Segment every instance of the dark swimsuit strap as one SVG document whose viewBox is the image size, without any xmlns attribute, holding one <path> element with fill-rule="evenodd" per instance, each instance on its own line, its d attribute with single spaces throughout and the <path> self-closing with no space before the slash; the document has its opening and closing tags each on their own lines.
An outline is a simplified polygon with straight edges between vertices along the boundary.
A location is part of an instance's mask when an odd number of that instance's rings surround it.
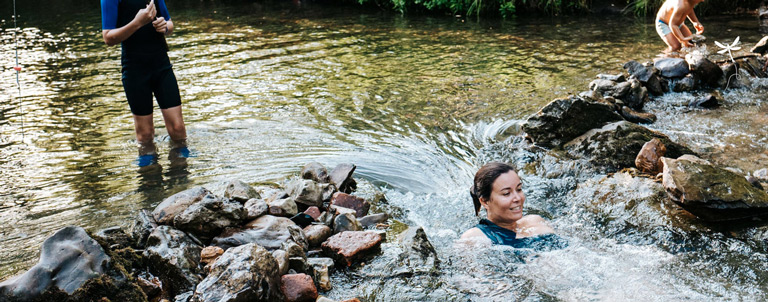
<svg viewBox="0 0 768 302">
<path fill-rule="evenodd" d="M 479 229 L 495 244 L 510 245 L 515 245 L 521 241 L 516 238 L 516 234 L 515 232 L 499 226 L 495 224 L 487 219 L 481 219 L 479 223 L 475 226 Z"/>
</svg>

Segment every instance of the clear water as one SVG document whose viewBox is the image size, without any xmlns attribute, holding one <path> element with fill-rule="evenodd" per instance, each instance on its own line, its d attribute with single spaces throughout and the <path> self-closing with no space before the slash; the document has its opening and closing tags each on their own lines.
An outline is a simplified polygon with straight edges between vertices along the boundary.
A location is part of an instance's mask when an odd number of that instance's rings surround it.
<svg viewBox="0 0 768 302">
<path fill-rule="evenodd" d="M 386 243 L 384 254 L 363 268 L 336 274 L 330 297 L 375 300 L 681 301 L 764 300 L 768 297 L 766 250 L 768 231 L 760 221 L 744 225 L 709 225 L 697 221 L 667 201 L 655 182 L 622 174 L 609 176 L 593 173 L 581 163 L 527 150 L 518 135 L 521 122 L 552 99 L 583 91 L 597 73 L 618 73 L 626 60 L 652 60 L 664 48 L 650 21 L 624 18 L 520 18 L 510 21 L 465 19 L 452 16 L 414 17 L 358 8 L 241 2 L 176 1 L 168 3 L 178 31 L 169 39 L 171 59 L 180 85 L 191 144 L 198 156 L 180 165 L 167 160 L 168 138 L 159 113 L 155 116 L 161 167 L 140 170 L 133 162 L 137 155 L 132 123 L 119 78 L 119 47 L 106 47 L 101 40 L 99 5 L 61 0 L 52 4 L 19 3 L 18 48 L 22 69 L 20 96 L 13 69 L 16 49 L 10 3 L 0 4 L 0 91 L 0 280 L 25 270 L 36 262 L 40 243 L 63 225 L 78 225 L 92 229 L 127 223 L 138 209 L 153 207 L 167 196 L 191 187 L 236 178 L 250 183 L 281 182 L 312 160 L 330 167 L 345 161 L 357 164 L 356 178 L 367 180 L 384 191 L 398 221 L 424 227 L 443 261 L 438 276 L 393 277 L 382 274 L 397 256 L 396 243 Z M 713 110 L 686 109 L 684 105 L 694 94 L 669 94 L 646 106 L 660 118 L 652 127 L 688 145 L 716 163 L 748 173 L 768 165 L 766 81 L 755 80 L 747 89 L 724 91 L 725 105 Z M 460 234 L 477 223 L 467 191 L 475 170 L 490 159 L 516 162 L 526 183 L 527 211 L 546 217 L 572 243 L 568 249 L 543 253 L 522 262 L 511 261 L 503 247 L 482 251 L 464 249 L 453 244 Z M 761 38 L 755 16 L 702 17 L 712 49 L 714 40 L 725 42 L 740 36 L 746 49 Z"/>
</svg>

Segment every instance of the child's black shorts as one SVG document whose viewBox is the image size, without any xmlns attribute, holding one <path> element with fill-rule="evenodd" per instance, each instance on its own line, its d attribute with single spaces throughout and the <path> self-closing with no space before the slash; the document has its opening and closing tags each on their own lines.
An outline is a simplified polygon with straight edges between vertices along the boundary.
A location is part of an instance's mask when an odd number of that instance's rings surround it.
<svg viewBox="0 0 768 302">
<path fill-rule="evenodd" d="M 145 116 L 153 113 L 153 106 L 152 95 L 154 94 L 160 108 L 165 109 L 181 105 L 180 95 L 177 81 L 166 52 L 148 55 L 124 54 L 122 58 L 122 80 L 125 93 L 132 113 L 138 116 Z"/>
</svg>

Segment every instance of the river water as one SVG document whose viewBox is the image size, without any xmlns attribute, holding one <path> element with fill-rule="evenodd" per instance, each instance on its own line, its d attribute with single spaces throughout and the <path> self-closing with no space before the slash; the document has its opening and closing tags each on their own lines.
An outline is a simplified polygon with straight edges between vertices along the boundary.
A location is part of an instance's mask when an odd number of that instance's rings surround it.
<svg viewBox="0 0 768 302">
<path fill-rule="evenodd" d="M 457 16 L 406 16 L 356 7 L 285 3 L 269 4 L 240 1 L 175 1 L 168 3 L 177 30 L 169 40 L 171 58 L 180 86 L 193 157 L 182 163 L 168 160 L 168 137 L 159 114 L 155 114 L 160 165 L 139 170 L 131 116 L 120 84 L 119 47 L 106 47 L 101 40 L 99 4 L 69 0 L 44 5 L 33 1 L 18 4 L 20 30 L 15 41 L 11 3 L 0 4 L 0 102 L 0 280 L 25 270 L 37 261 L 40 243 L 63 225 L 78 225 L 93 230 L 129 222 L 138 209 L 154 207 L 165 197 L 194 186 L 235 178 L 252 184 L 281 182 L 312 160 L 330 166 L 349 161 L 359 166 L 354 177 L 368 181 L 384 192 L 398 222 L 424 227 L 443 261 L 439 275 L 426 278 L 366 278 L 365 269 L 335 275 L 335 289 L 325 294 L 335 299 L 356 296 L 371 300 L 683 301 L 762 300 L 768 299 L 767 229 L 759 222 L 737 226 L 701 224 L 657 193 L 658 183 L 621 173 L 610 176 L 591 172 L 578 162 L 527 149 L 518 135 L 521 122 L 552 99 L 582 92 L 597 73 L 618 73 L 626 60 L 652 60 L 664 48 L 650 20 L 621 17 L 518 18 L 514 20 L 479 20 Z M 725 104 L 716 110 L 686 109 L 685 104 L 697 94 L 673 93 L 656 99 L 645 107 L 660 119 L 649 127 L 663 132 L 720 165 L 748 173 L 768 166 L 766 81 L 754 80 L 747 88 L 724 91 Z M 567 249 L 543 253 L 522 262 L 510 260 L 503 247 L 483 253 L 455 246 L 458 236 L 476 223 L 467 191 L 476 168 L 491 160 L 509 161 L 523 167 L 528 212 L 544 216 L 571 244 Z M 711 41 L 729 42 L 739 36 L 747 49 L 761 38 L 755 16 L 703 17 L 710 53 L 717 49 Z M 17 86 L 14 66 L 16 48 L 23 68 Z"/>
</svg>

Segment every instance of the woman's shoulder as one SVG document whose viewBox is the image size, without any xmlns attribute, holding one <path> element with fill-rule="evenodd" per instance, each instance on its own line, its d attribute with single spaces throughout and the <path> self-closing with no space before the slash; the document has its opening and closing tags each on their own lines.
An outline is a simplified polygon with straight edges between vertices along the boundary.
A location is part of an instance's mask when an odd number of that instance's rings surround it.
<svg viewBox="0 0 768 302">
<path fill-rule="evenodd" d="M 520 230 L 519 234 L 524 237 L 527 237 L 552 233 L 554 233 L 554 229 L 552 229 L 544 218 L 538 215 L 526 215 L 519 220 L 518 224 L 521 230 Z"/>
<path fill-rule="evenodd" d="M 472 228 L 466 231 L 461 235 L 460 239 L 467 239 L 477 237 L 481 237 L 479 236 L 485 237 L 485 235 L 479 228 L 475 227 Z"/>
<path fill-rule="evenodd" d="M 486 245 L 491 245 L 492 242 L 479 228 L 475 227 L 466 231 L 462 234 L 460 238 L 457 242 L 463 244 L 470 246 L 475 246 L 479 245 L 483 246 Z"/>
</svg>

